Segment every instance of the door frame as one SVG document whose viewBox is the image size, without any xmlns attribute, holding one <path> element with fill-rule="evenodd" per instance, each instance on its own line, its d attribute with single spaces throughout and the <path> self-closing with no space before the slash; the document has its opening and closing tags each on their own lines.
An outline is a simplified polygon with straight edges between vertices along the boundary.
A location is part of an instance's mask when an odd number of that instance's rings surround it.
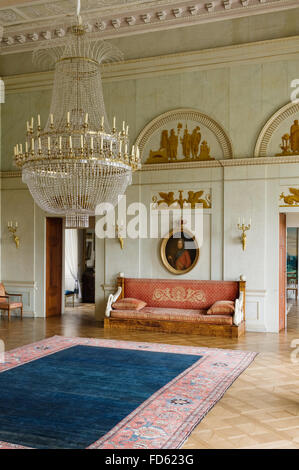
<svg viewBox="0 0 299 470">
<path fill-rule="evenodd" d="M 279 262 L 278 277 L 278 303 L 279 305 L 280 297 L 280 288 L 279 284 L 280 270 L 280 252 L 279 254 L 280 246 L 280 214 L 285 214 L 286 218 L 287 218 L 288 214 L 295 214 L 299 217 L 299 206 L 294 206 L 296 207 L 289 206 L 291 207 L 281 207 L 279 208 L 278 229 L 278 258 Z M 287 328 L 287 317 L 288 313 L 287 304 L 287 290 L 286 292 L 286 305 L 285 324 L 283 329 L 279 330 L 279 329 L 280 312 L 278 308 L 278 331 L 285 331 Z M 288 224 L 286 219 L 286 221 L 286 262 L 287 260 L 287 232 Z M 287 285 L 287 272 L 285 272 L 285 279 Z M 295 225 L 290 225 L 290 227 L 295 227 Z M 298 302 L 299 300 L 299 293 L 298 295 Z M 299 223 L 297 228 L 299 229 Z M 299 257 L 298 259 L 298 264 L 299 262 Z M 299 271 L 299 267 L 298 265 L 298 269 Z"/>
<path fill-rule="evenodd" d="M 286 289 L 287 279 L 286 265 L 287 257 L 287 219 L 286 213 L 280 211 L 279 216 L 279 279 L 279 299 L 278 305 L 279 309 L 278 324 L 278 330 L 283 332 L 286 328 L 287 324 L 287 293 Z M 281 259 L 283 255 L 284 259 Z"/>
<path fill-rule="evenodd" d="M 65 305 L 64 301 L 65 281 L 64 276 L 65 278 L 65 264 L 64 260 L 65 246 L 65 218 L 52 214 L 45 214 L 44 221 L 44 279 L 44 283 L 43 281 L 44 289 L 44 296 L 43 300 L 44 314 L 44 318 L 48 318 L 46 313 L 47 313 L 46 307 L 47 307 L 46 293 L 47 283 L 47 219 L 54 218 L 61 218 L 62 220 L 62 277 L 61 284 L 62 288 L 61 293 L 61 314 L 63 314 Z"/>
</svg>

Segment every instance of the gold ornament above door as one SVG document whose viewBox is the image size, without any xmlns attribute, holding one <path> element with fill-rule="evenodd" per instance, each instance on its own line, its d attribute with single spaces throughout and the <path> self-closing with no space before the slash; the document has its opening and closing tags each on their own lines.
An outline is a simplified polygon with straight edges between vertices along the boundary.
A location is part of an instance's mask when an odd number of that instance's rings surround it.
<svg viewBox="0 0 299 470">
<path fill-rule="evenodd" d="M 222 127 L 213 119 L 206 115 L 198 111 L 190 109 L 177 109 L 163 114 L 151 121 L 143 130 L 138 137 L 136 143 L 140 149 L 143 163 L 147 165 L 152 164 L 167 164 L 191 162 L 204 162 L 233 157 L 232 146 L 229 138 Z"/>
</svg>

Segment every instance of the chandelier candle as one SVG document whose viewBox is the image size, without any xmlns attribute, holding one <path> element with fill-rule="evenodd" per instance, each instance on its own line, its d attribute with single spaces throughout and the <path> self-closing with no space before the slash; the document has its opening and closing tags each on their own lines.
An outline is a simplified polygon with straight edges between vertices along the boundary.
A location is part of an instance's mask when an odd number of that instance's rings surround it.
<svg viewBox="0 0 299 470">
<path fill-rule="evenodd" d="M 82 228 L 89 226 L 89 216 L 94 215 L 96 206 L 101 203 L 109 203 L 115 206 L 118 201 L 118 196 L 123 195 L 132 180 L 132 173 L 140 167 L 139 149 L 135 147 L 130 153 L 128 127 L 124 121 L 120 133 L 116 128 L 116 117 L 113 118 L 113 127 L 111 132 L 107 117 L 103 95 L 100 68 L 103 61 L 119 59 L 121 55 L 115 47 L 95 37 L 90 38 L 86 25 L 79 15 L 72 19 L 70 33 L 63 38 L 54 39 L 47 43 L 43 43 L 34 53 L 34 61 L 55 65 L 54 85 L 49 117 L 43 128 L 40 115 L 37 116 L 37 125 L 34 130 L 34 118 L 27 122 L 26 129 L 25 153 L 20 143 L 15 148 L 15 162 L 22 170 L 22 179 L 27 184 L 36 203 L 46 212 L 66 217 L 66 227 Z"/>
</svg>

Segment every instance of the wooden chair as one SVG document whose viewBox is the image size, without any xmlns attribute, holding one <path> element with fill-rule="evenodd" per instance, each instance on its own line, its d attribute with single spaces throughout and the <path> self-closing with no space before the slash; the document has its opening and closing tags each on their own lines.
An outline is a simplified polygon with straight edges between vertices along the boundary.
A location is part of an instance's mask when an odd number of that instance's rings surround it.
<svg viewBox="0 0 299 470">
<path fill-rule="evenodd" d="M 3 284 L 1 282 L 0 284 L 0 311 L 4 310 L 7 311 L 8 315 L 8 320 L 10 317 L 10 313 L 11 311 L 16 309 L 20 309 L 21 317 L 22 318 L 23 313 L 23 309 L 22 294 L 12 293 L 7 293 Z M 10 297 L 20 297 L 21 301 L 18 302 L 10 301 Z"/>
<path fill-rule="evenodd" d="M 296 276 L 292 276 L 287 278 L 287 287 L 286 289 L 288 294 L 288 291 L 293 291 L 295 295 L 295 299 L 297 302 L 298 292 L 298 283 L 297 278 Z"/>
<path fill-rule="evenodd" d="M 68 298 L 72 298 L 72 306 L 74 309 L 75 305 L 75 292 L 73 291 L 65 291 L 65 308 L 67 305 L 67 300 Z"/>
</svg>

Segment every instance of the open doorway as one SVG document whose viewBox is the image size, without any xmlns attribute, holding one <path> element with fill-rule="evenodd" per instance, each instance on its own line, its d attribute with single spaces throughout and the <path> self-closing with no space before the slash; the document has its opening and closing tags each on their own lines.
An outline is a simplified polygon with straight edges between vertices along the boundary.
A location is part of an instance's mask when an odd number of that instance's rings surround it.
<svg viewBox="0 0 299 470">
<path fill-rule="evenodd" d="M 64 289 L 65 313 L 74 315 L 87 314 L 94 317 L 95 311 L 95 217 L 90 217 L 90 223 L 88 228 L 82 229 L 65 229 L 64 277 L 65 291 Z"/>
<path fill-rule="evenodd" d="M 299 276 L 298 269 L 299 239 L 299 213 L 292 212 L 286 215 L 286 292 L 287 314 L 287 328 L 299 330 L 299 313 L 298 290 L 298 280 Z"/>
</svg>

